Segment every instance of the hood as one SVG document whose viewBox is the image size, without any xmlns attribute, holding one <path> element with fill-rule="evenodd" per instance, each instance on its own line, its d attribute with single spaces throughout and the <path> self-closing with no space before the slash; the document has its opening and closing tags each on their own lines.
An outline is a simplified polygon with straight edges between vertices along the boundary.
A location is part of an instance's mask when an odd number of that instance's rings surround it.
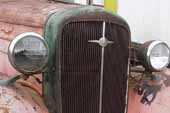
<svg viewBox="0 0 170 113">
<path fill-rule="evenodd" d="M 57 10 L 71 8 L 71 7 L 75 7 L 77 5 L 73 5 L 56 2 L 57 3 L 50 3 L 49 1 L 45 0 L 0 0 L 0 22 L 9 23 L 18 25 L 22 25 L 34 27 L 43 27 L 45 23 L 46 20 L 50 14 L 57 11 Z"/>
</svg>

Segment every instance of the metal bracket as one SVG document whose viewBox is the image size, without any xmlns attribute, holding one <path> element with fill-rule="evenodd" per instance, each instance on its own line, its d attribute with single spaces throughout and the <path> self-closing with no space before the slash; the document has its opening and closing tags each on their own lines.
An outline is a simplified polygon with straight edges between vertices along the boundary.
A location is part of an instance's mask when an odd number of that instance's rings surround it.
<svg viewBox="0 0 170 113">
<path fill-rule="evenodd" d="M 29 76 L 21 74 L 17 75 L 13 77 L 3 80 L 0 80 L 0 86 L 10 86 L 15 84 L 17 80 L 21 79 L 22 78 L 26 80 L 26 78 L 27 80 Z"/>
</svg>

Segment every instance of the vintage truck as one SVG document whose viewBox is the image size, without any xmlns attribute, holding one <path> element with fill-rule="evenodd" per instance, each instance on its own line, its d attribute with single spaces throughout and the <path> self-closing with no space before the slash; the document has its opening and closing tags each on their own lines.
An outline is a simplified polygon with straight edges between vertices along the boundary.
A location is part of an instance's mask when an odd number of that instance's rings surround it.
<svg viewBox="0 0 170 113">
<path fill-rule="evenodd" d="M 134 113 L 138 112 L 143 113 L 145 111 L 135 108 L 135 105 L 144 104 L 151 105 L 151 108 L 159 106 L 154 103 L 152 106 L 152 101 L 159 102 L 160 107 L 162 103 L 155 98 L 159 91 L 166 86 L 168 86 L 169 80 L 169 72 L 166 68 L 170 61 L 170 50 L 166 43 L 156 40 L 149 41 L 143 44 L 131 42 L 130 29 L 126 21 L 121 17 L 107 10 L 100 6 L 77 4 L 71 1 L 67 2 L 63 1 L 33 0 L 0 0 L 0 79 L 0 112 L 5 113 L 116 113 Z M 168 109 L 163 108 L 161 112 L 167 113 Z M 150 113 L 154 112 L 150 108 Z M 169 90 L 161 90 L 165 92 Z M 158 111 L 153 113 L 161 113 Z"/>
</svg>

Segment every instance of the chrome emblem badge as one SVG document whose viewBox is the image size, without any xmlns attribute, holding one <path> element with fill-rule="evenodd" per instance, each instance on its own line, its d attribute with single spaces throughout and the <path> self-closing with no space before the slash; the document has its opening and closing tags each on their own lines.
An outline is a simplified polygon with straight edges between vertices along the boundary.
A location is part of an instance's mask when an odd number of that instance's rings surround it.
<svg viewBox="0 0 170 113">
<path fill-rule="evenodd" d="M 107 38 L 103 37 L 98 40 L 90 40 L 87 42 L 95 43 L 99 44 L 101 47 L 105 47 L 109 44 L 113 44 L 114 42 L 113 41 L 109 41 Z"/>
<path fill-rule="evenodd" d="M 88 42 L 92 43 L 96 43 L 100 45 L 102 47 L 102 51 L 101 66 L 100 81 L 100 94 L 99 109 L 99 113 L 102 113 L 102 102 L 103 88 L 103 78 L 104 64 L 104 53 L 105 47 L 109 45 L 109 44 L 113 44 L 114 42 L 113 41 L 109 41 L 105 36 L 105 32 L 106 28 L 105 30 L 106 26 L 106 22 L 104 20 L 103 25 L 103 32 L 102 37 L 98 40 L 89 40 Z"/>
</svg>

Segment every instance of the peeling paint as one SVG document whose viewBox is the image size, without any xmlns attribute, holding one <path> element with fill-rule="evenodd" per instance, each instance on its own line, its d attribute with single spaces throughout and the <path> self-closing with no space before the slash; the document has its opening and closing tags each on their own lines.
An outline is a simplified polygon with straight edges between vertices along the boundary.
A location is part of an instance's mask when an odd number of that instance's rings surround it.
<svg viewBox="0 0 170 113">
<path fill-rule="evenodd" d="M 7 54 L 9 43 L 9 41 L 5 40 L 4 40 L 0 38 L 0 52 L 6 54 Z"/>
<path fill-rule="evenodd" d="M 29 87 L 23 86 L 19 83 L 21 82 L 18 82 L 12 86 L 6 87 L 0 86 L 0 113 L 48 113 L 48 111 L 45 105 L 44 105 L 42 97 L 33 89 Z M 4 74 L 2 74 L 1 73 L 0 78 L 6 79 L 8 77 Z"/>
<path fill-rule="evenodd" d="M 7 105 L 0 105 L 0 113 L 9 113 L 9 109 Z"/>
</svg>

